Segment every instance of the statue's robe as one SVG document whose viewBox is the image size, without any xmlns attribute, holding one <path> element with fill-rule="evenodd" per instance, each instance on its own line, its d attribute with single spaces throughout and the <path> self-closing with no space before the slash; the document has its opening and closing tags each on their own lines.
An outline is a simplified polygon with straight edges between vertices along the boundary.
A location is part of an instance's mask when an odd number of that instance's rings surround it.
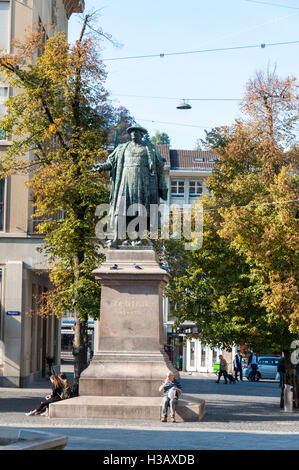
<svg viewBox="0 0 299 470">
<path fill-rule="evenodd" d="M 149 211 L 149 204 L 159 204 L 160 197 L 165 200 L 167 199 L 167 192 L 168 190 L 163 173 L 164 161 L 156 148 L 152 145 L 144 145 L 146 155 L 144 155 L 146 162 L 143 162 L 142 167 L 134 170 L 129 168 L 125 160 L 130 160 L 130 142 L 118 145 L 114 151 L 109 155 L 107 161 L 99 166 L 102 170 L 110 170 L 111 181 L 110 202 L 110 213 L 111 221 L 115 219 L 118 215 L 124 215 L 132 202 L 141 204 Z"/>
</svg>

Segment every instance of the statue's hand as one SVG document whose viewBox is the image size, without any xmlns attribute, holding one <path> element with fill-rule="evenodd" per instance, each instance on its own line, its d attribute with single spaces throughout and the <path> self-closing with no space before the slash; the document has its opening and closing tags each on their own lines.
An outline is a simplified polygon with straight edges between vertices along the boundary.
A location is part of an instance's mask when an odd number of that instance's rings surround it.
<svg viewBox="0 0 299 470">
<path fill-rule="evenodd" d="M 168 188 L 166 188 L 162 187 L 164 188 L 159 188 L 159 195 L 163 200 L 167 200 Z"/>
<path fill-rule="evenodd" d="M 91 169 L 90 171 L 96 173 L 96 172 L 100 172 L 104 170 L 103 169 L 102 164 L 98 163 L 100 164 L 95 164 Z"/>
</svg>

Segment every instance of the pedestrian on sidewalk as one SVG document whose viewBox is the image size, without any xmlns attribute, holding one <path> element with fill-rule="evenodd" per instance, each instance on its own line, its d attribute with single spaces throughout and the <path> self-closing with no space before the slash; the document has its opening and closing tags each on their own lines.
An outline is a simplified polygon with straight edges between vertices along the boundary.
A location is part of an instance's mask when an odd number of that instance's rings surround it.
<svg viewBox="0 0 299 470">
<path fill-rule="evenodd" d="M 235 379 L 238 380 L 238 372 L 240 375 L 240 380 L 243 381 L 243 376 L 242 372 L 243 366 L 243 357 L 241 354 L 240 349 L 238 349 L 234 359 L 234 363 Z"/>
<path fill-rule="evenodd" d="M 285 374 L 285 361 L 284 354 L 282 353 L 278 363 L 277 366 L 277 371 L 279 374 L 280 383 L 279 381 L 279 387 L 282 387 L 284 374 Z"/>
<path fill-rule="evenodd" d="M 163 392 L 162 413 L 163 416 L 161 420 L 163 422 L 167 422 L 168 407 L 170 407 L 170 414 L 172 422 L 176 422 L 175 417 L 175 409 L 179 396 L 182 392 L 182 387 L 179 381 L 174 377 L 174 373 L 171 371 L 169 371 L 165 381 L 163 382 L 159 388 L 159 392 Z"/>
<path fill-rule="evenodd" d="M 48 416 L 49 406 L 49 404 L 63 399 L 63 384 L 60 378 L 56 375 L 51 375 L 50 380 L 52 384 L 52 394 L 45 397 L 46 399 L 45 401 L 41 402 L 40 406 L 37 408 L 27 413 L 26 414 L 25 412 L 26 416 L 30 416 L 39 415 Z"/>
<path fill-rule="evenodd" d="M 251 376 L 254 381 L 255 379 L 258 367 L 258 357 L 255 352 L 252 351 L 248 359 L 248 367 L 251 367 L 251 371 L 252 370 L 249 375 Z"/>
<path fill-rule="evenodd" d="M 225 382 L 226 385 L 228 383 L 227 378 L 227 369 L 228 367 L 227 362 L 224 358 L 223 355 L 219 355 L 220 363 L 220 367 L 218 377 L 218 381 L 217 379 L 216 383 L 219 383 L 221 376 L 223 375 Z"/>
</svg>

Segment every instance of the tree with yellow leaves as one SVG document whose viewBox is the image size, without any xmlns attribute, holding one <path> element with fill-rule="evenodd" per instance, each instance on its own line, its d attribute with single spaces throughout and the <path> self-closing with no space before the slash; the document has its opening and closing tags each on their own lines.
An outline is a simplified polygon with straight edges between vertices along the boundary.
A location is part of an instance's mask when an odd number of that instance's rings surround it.
<svg viewBox="0 0 299 470">
<path fill-rule="evenodd" d="M 275 71 L 266 73 L 258 72 L 254 78 L 248 82 L 247 89 L 242 105 L 246 118 L 237 122 L 228 139 L 226 146 L 218 151 L 220 155 L 217 165 L 217 171 L 210 181 L 210 187 L 215 196 L 220 207 L 219 212 L 223 218 L 219 232 L 220 236 L 228 241 L 235 250 L 246 257 L 247 263 L 251 265 L 262 287 L 261 305 L 264 309 L 269 332 L 274 325 L 281 325 L 281 341 L 286 363 L 286 383 L 296 387 L 295 364 L 291 362 L 291 337 L 298 338 L 299 331 L 298 288 L 298 210 L 299 194 L 297 170 L 299 151 L 295 136 L 295 125 L 298 120 L 298 102 L 295 78 L 280 79 Z M 297 395 L 297 407 L 299 403 Z"/>
<path fill-rule="evenodd" d="M 299 198 L 297 169 L 299 151 L 295 136 L 295 125 L 298 120 L 298 103 L 295 78 L 280 79 L 275 72 L 259 73 L 247 83 L 247 89 L 242 105 L 245 118 L 237 120 L 232 127 L 220 127 L 207 134 L 206 145 L 218 155 L 213 174 L 208 180 L 208 186 L 212 194 L 211 200 L 203 201 L 204 221 L 203 245 L 201 250 L 185 254 L 186 273 L 170 281 L 169 292 L 172 301 L 178 305 L 178 321 L 193 320 L 202 331 L 201 338 L 209 344 L 230 348 L 231 344 L 245 345 L 262 353 L 284 352 L 286 367 L 285 383 L 294 387 L 295 406 L 299 407 L 299 386 L 295 370 L 293 343 L 299 337 L 298 284 L 298 206 Z"/>
<path fill-rule="evenodd" d="M 81 372 L 87 365 L 88 338 L 87 334 L 88 316 L 97 318 L 100 310 L 100 286 L 91 273 L 103 259 L 100 249 L 101 245 L 95 236 L 95 210 L 98 204 L 108 201 L 107 180 L 89 171 L 96 162 L 106 159 L 107 153 L 105 146 L 108 131 L 105 120 L 99 109 L 106 99 L 107 94 L 103 86 L 106 74 L 96 48 L 96 38 L 87 33 L 92 17 L 86 14 L 79 39 L 73 46 L 69 44 L 64 33 L 58 33 L 45 42 L 43 28 L 37 28 L 24 43 L 15 43 L 14 55 L 1 55 L 0 60 L 0 70 L 9 84 L 20 91 L 17 95 L 8 99 L 7 104 L 8 111 L 1 122 L 1 129 L 12 139 L 12 144 L 0 162 L 1 177 L 14 173 L 28 173 L 28 184 L 31 189 L 35 208 L 34 217 L 44 221 L 38 225 L 37 231 L 44 235 L 43 249 L 47 255 L 51 267 L 50 278 L 54 287 L 42 299 L 40 313 L 61 316 L 68 310 L 74 313 L 75 330 L 73 352 L 75 360 L 74 383 L 76 388 Z M 63 217 L 57 218 L 57 212 L 64 213 Z M 28 151 L 29 159 L 23 158 Z"/>
</svg>

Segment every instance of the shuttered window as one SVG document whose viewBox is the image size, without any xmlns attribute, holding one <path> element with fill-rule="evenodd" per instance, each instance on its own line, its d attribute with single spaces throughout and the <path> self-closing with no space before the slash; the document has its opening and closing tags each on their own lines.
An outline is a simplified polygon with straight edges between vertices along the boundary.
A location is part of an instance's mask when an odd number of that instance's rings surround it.
<svg viewBox="0 0 299 470">
<path fill-rule="evenodd" d="M 0 49 L 2 49 L 6 52 L 9 52 L 9 20 L 10 6 L 10 2 L 8 1 L 0 1 Z"/>
</svg>

